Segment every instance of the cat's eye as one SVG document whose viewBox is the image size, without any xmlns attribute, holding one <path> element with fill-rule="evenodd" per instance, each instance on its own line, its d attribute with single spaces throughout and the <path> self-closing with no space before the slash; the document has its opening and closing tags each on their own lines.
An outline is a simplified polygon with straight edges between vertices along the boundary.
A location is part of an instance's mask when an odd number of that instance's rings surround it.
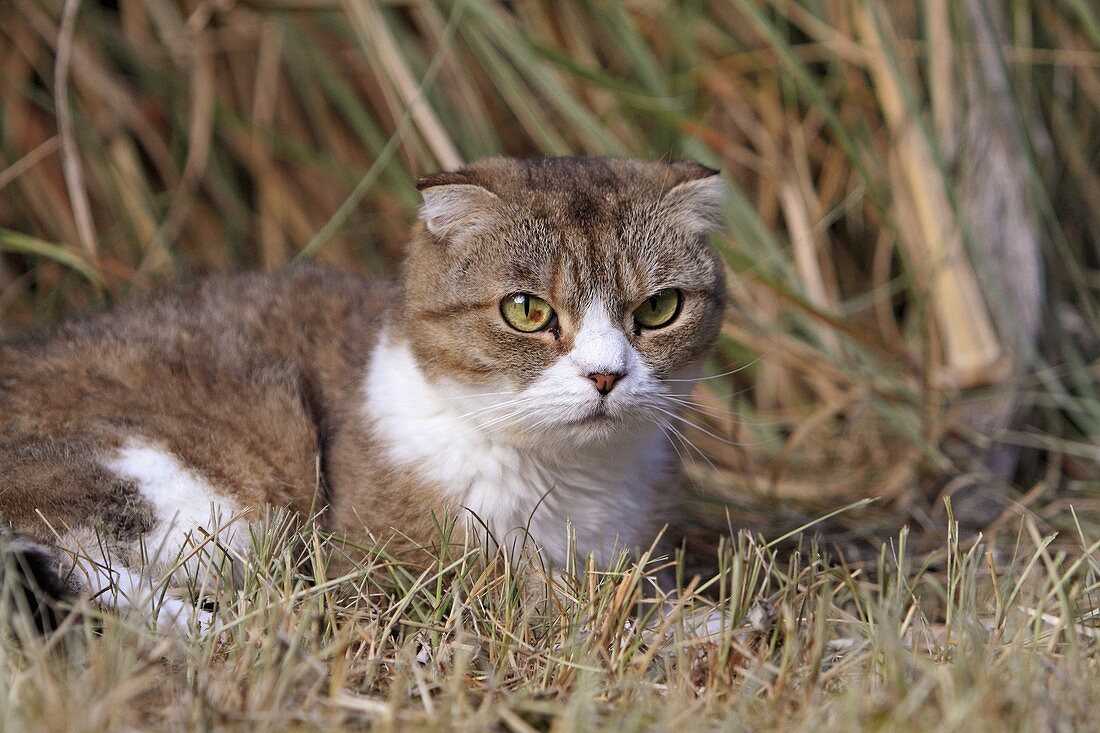
<svg viewBox="0 0 1100 733">
<path fill-rule="evenodd" d="M 534 295 L 526 293 L 515 293 L 504 298 L 501 302 L 500 310 L 503 317 L 510 326 L 522 332 L 529 333 L 541 330 L 550 325 L 554 319 L 555 313 L 551 306 L 544 300 Z"/>
<path fill-rule="evenodd" d="M 672 322 L 680 312 L 682 296 L 679 290 L 669 288 L 661 290 L 647 297 L 634 311 L 635 322 L 641 327 L 651 329 L 663 327 Z"/>
</svg>

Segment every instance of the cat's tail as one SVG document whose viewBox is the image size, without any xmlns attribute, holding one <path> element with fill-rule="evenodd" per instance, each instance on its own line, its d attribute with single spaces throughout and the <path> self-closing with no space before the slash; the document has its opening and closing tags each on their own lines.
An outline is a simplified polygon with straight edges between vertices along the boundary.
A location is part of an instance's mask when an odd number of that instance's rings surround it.
<svg viewBox="0 0 1100 733">
<path fill-rule="evenodd" d="M 24 535 L 8 530 L 0 529 L 0 619 L 21 616 L 28 618 L 39 632 L 44 634 L 57 627 L 63 615 L 62 608 L 72 597 L 72 593 L 66 582 L 57 572 L 60 564 L 55 550 Z"/>
</svg>

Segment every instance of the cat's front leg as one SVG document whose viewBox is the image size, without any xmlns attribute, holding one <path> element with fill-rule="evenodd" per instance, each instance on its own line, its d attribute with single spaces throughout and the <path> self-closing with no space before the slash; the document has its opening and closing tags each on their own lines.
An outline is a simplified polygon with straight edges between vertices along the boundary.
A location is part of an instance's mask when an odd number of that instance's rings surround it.
<svg viewBox="0 0 1100 733">
<path fill-rule="evenodd" d="M 162 577 L 151 567 L 130 567 L 116 563 L 105 557 L 94 559 L 85 556 L 76 558 L 72 571 L 81 590 L 96 605 L 109 611 L 130 612 L 142 618 L 150 619 L 159 630 L 201 634 L 215 627 L 215 618 L 212 611 L 194 605 L 189 599 L 177 597 L 167 589 L 172 576 Z"/>
<path fill-rule="evenodd" d="M 213 614 L 195 608 L 191 601 L 233 585 L 252 548 L 247 522 L 251 509 L 217 488 L 160 444 L 132 439 L 117 448 L 104 450 L 92 441 L 31 439 L 0 444 L 0 483 L 12 488 L 0 494 L 0 515 L 8 526 L 1 540 L 10 593 L 29 609 L 39 626 L 50 626 L 67 601 L 83 598 L 102 608 L 141 614 L 161 628 L 199 631 L 212 626 Z"/>
</svg>

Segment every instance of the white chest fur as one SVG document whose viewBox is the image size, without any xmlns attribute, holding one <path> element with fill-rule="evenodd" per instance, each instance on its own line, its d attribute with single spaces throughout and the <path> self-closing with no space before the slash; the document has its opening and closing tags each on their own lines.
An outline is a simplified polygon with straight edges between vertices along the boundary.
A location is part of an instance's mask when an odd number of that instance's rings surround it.
<svg viewBox="0 0 1100 733">
<path fill-rule="evenodd" d="M 383 337 L 373 353 L 364 383 L 364 411 L 392 461 L 412 468 L 428 482 L 440 486 L 452 503 L 467 510 L 469 526 L 487 528 L 498 545 L 517 548 L 529 539 L 557 568 L 563 564 L 569 551 L 567 527 L 572 527 L 579 557 L 592 553 L 600 563 L 610 563 L 618 550 L 650 541 L 645 531 L 652 526 L 657 487 L 666 479 L 670 461 L 666 438 L 656 427 L 639 423 L 619 430 L 608 439 L 586 444 L 567 442 L 554 445 L 549 432 L 539 446 L 519 442 L 505 428 L 531 406 L 530 398 L 511 399 L 498 392 L 481 392 L 427 382 L 407 345 Z"/>
</svg>

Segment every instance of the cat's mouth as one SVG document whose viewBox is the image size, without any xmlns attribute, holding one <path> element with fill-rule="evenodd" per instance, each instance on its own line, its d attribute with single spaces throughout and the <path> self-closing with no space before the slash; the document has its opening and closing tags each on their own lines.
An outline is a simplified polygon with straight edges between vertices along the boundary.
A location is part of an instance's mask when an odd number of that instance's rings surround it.
<svg viewBox="0 0 1100 733">
<path fill-rule="evenodd" d="M 601 400 L 596 403 L 588 415 L 581 417 L 576 420 L 576 424 L 583 425 L 607 425 L 620 422 L 620 417 L 614 415 L 609 411 L 605 400 Z"/>
</svg>

